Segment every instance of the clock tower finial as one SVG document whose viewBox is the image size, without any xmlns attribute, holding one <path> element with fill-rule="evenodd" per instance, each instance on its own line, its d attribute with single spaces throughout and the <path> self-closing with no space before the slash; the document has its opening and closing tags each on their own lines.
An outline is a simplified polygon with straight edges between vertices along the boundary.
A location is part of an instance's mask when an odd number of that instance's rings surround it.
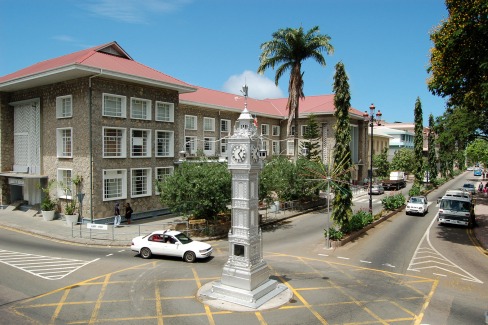
<svg viewBox="0 0 488 325">
<path fill-rule="evenodd" d="M 233 137 L 252 137 L 256 135 L 257 129 L 253 123 L 254 119 L 249 111 L 248 111 L 247 107 L 248 89 L 248 85 L 243 85 L 241 92 L 244 96 L 245 99 L 244 108 L 239 117 L 236 124 Z"/>
</svg>

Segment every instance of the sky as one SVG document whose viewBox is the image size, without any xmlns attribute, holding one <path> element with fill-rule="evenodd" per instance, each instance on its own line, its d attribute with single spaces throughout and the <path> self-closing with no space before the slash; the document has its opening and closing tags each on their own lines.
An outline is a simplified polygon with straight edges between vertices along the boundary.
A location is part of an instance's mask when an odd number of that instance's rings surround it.
<svg viewBox="0 0 488 325">
<path fill-rule="evenodd" d="M 39 62 L 95 46 L 115 41 L 135 60 L 154 69 L 193 85 L 240 95 L 245 82 L 249 88 L 249 96 L 256 99 L 288 97 L 289 72 L 285 73 L 275 86 L 275 70 L 269 69 L 262 75 L 257 74 L 262 43 L 272 40 L 272 34 L 281 28 L 302 28 L 306 31 L 317 25 L 321 34 L 329 35 L 334 51 L 330 56 L 323 52 L 327 65 L 323 67 L 311 58 L 302 64 L 305 97 L 333 93 L 333 80 L 336 63 L 343 62 L 349 79 L 352 107 L 364 112 L 373 103 L 387 122 L 413 122 L 415 102 L 418 96 L 422 104 L 424 126 L 428 124 L 428 115 L 439 116 L 445 112 L 445 99 L 432 95 L 426 85 L 431 45 L 429 34 L 448 16 L 444 0 L 250 0 L 246 1 L 224 0 L 0 0 L 0 77 Z"/>
</svg>

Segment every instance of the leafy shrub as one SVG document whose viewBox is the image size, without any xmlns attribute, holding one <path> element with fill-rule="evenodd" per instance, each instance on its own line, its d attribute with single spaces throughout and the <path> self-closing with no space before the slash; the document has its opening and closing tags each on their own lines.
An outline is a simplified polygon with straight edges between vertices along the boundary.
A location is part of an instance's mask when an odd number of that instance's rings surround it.
<svg viewBox="0 0 488 325">
<path fill-rule="evenodd" d="M 391 195 L 383 198 L 382 201 L 382 205 L 385 210 L 387 210 L 391 211 L 397 209 L 405 204 L 406 198 L 402 195 L 404 194 L 398 193 L 400 194 Z"/>
<path fill-rule="evenodd" d="M 414 185 L 409 191 L 409 196 L 417 196 L 421 194 L 421 189 L 419 185 Z"/>
<path fill-rule="evenodd" d="M 327 237 L 327 233 L 329 233 L 329 239 L 332 240 L 341 240 L 343 237 L 344 236 L 343 232 L 332 227 L 327 230 L 328 229 L 323 229 L 325 230 L 324 235 L 324 237 Z"/>
<path fill-rule="evenodd" d="M 361 210 L 354 214 L 351 218 L 351 219 L 349 223 L 349 230 L 351 231 L 355 231 L 359 230 L 363 228 L 367 225 L 373 222 L 373 218 L 371 214 L 370 213 L 363 210 Z"/>
</svg>

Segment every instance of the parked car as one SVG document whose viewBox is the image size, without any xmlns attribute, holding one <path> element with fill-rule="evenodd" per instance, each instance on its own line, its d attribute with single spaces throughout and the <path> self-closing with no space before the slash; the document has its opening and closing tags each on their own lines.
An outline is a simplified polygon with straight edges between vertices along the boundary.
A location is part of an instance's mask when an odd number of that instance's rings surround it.
<svg viewBox="0 0 488 325">
<path fill-rule="evenodd" d="M 424 196 L 412 196 L 407 203 L 406 209 L 406 213 L 407 215 L 412 214 L 417 214 L 424 215 L 428 213 L 428 201 L 426 197 Z"/>
<path fill-rule="evenodd" d="M 370 193 L 370 189 L 368 186 L 368 194 L 383 194 L 384 193 L 384 189 L 382 185 L 378 184 L 373 184 L 371 187 L 371 193 Z"/>
<path fill-rule="evenodd" d="M 468 192 L 473 195 L 477 192 L 476 191 L 474 184 L 470 183 L 465 183 L 462 188 L 462 190 L 464 190 Z"/>
<path fill-rule="evenodd" d="M 194 262 L 198 258 L 206 258 L 212 255 L 213 247 L 207 243 L 192 240 L 182 232 L 170 230 L 158 230 L 144 236 L 139 236 L 132 239 L 131 250 L 138 253 L 142 258 L 147 259 L 152 257 L 152 255 L 160 255 L 180 257 L 185 261 L 190 263 Z"/>
</svg>

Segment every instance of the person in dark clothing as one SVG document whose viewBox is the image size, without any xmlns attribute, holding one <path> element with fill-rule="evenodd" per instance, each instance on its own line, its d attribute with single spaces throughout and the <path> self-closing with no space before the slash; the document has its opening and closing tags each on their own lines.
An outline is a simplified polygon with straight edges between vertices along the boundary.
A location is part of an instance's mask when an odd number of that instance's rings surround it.
<svg viewBox="0 0 488 325">
<path fill-rule="evenodd" d="M 125 205 L 125 217 L 127 221 L 128 224 L 131 224 L 131 218 L 133 211 L 133 210 L 130 205 L 131 204 L 127 202 Z"/>
</svg>

